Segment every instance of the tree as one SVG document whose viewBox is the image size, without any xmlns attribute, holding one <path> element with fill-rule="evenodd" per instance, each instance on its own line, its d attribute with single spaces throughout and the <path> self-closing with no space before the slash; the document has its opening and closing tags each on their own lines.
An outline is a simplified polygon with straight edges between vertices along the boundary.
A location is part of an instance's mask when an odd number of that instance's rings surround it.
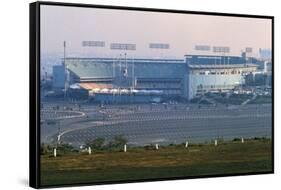
<svg viewBox="0 0 281 190">
<path fill-rule="evenodd" d="M 41 156 L 42 155 L 44 155 L 48 153 L 52 152 L 52 147 L 50 145 L 43 143 L 42 142 L 40 149 Z"/>
<path fill-rule="evenodd" d="M 100 137 L 98 138 L 97 138 L 87 143 L 86 144 L 87 147 L 91 147 L 91 149 L 100 150 L 102 150 L 104 146 L 105 142 L 105 139 Z"/>
<path fill-rule="evenodd" d="M 74 151 L 74 147 L 68 144 L 59 144 L 57 148 L 58 151 L 64 153 L 73 152 Z"/>
<path fill-rule="evenodd" d="M 122 135 L 117 135 L 119 136 L 115 136 L 113 140 L 110 142 L 110 146 L 114 148 L 122 148 L 126 143 L 127 145 L 128 140 Z"/>
</svg>

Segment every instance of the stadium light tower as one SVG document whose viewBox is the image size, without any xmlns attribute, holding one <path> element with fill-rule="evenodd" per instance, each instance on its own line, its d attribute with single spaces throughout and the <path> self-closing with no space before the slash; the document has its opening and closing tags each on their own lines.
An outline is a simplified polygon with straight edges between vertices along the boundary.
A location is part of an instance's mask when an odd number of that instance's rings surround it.
<svg viewBox="0 0 281 190">
<path fill-rule="evenodd" d="M 65 79 L 64 84 L 65 82 L 64 89 L 64 99 L 66 99 L 66 95 L 67 85 L 67 77 L 68 79 L 67 75 L 67 71 L 66 56 L 66 41 L 63 42 L 64 53 L 63 62 L 65 71 L 64 75 L 65 73 Z"/>
<path fill-rule="evenodd" d="M 249 59 L 249 63 L 251 63 L 251 56 L 248 57 L 248 55 L 252 55 L 253 49 L 254 48 L 248 47 L 245 48 L 246 62 L 247 60 L 247 56 Z"/>
<path fill-rule="evenodd" d="M 120 73 L 119 71 L 119 76 L 121 76 L 122 70 L 122 62 L 121 57 L 122 59 L 122 54 L 120 54 L 119 57 L 119 67 Z"/>
<path fill-rule="evenodd" d="M 127 59 L 127 55 L 125 52 L 124 54 L 125 68 L 123 71 L 123 76 L 126 77 L 127 77 L 128 71 Z"/>
<path fill-rule="evenodd" d="M 195 45 L 194 48 L 196 51 L 210 51 L 211 47 L 208 45 Z"/>
<path fill-rule="evenodd" d="M 134 58 L 133 56 L 132 63 L 132 89 L 136 88 L 135 87 L 135 67 L 134 62 Z"/>
<path fill-rule="evenodd" d="M 221 59 L 221 65 L 222 63 L 224 66 L 224 72 L 225 74 L 225 61 L 226 63 L 225 57 L 226 53 L 229 57 L 229 54 L 227 53 L 230 53 L 230 47 L 224 46 L 214 46 L 213 48 L 213 52 L 215 53 L 219 53 L 221 57 L 222 61 Z"/>
<path fill-rule="evenodd" d="M 160 53 L 161 58 L 163 58 L 163 50 L 167 50 L 170 49 L 170 44 L 168 43 L 149 43 L 149 48 L 152 49 L 158 49 Z"/>
<path fill-rule="evenodd" d="M 114 72 L 115 66 L 115 57 L 113 57 L 112 64 L 112 77 L 114 80 L 115 76 L 115 70 Z"/>
<path fill-rule="evenodd" d="M 64 62 L 65 64 L 65 60 L 66 50 L 66 41 L 63 42 L 64 52 Z"/>
<path fill-rule="evenodd" d="M 85 47 L 105 47 L 105 42 L 103 41 L 82 41 L 82 46 Z"/>
</svg>

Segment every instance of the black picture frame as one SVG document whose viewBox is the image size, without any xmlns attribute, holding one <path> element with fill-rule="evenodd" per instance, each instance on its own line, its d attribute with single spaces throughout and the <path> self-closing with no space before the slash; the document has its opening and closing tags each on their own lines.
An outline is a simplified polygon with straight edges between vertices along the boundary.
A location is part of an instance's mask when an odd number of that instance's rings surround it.
<svg viewBox="0 0 281 190">
<path fill-rule="evenodd" d="M 88 185 L 109 184 L 123 183 L 140 182 L 184 179 L 203 178 L 217 177 L 236 176 L 245 175 L 268 174 L 274 173 L 274 17 L 272 16 L 241 14 L 227 13 L 209 12 L 193 11 L 181 10 L 159 9 L 151 8 L 129 7 L 117 6 L 84 4 L 72 3 L 51 2 L 39 1 L 30 4 L 29 14 L 30 16 L 29 31 L 30 47 L 29 52 L 30 62 L 29 69 L 30 67 L 29 84 L 29 124 L 30 122 L 29 137 L 29 185 L 34 188 L 41 188 L 58 187 L 56 185 L 42 186 L 40 182 L 40 110 L 40 6 L 43 5 L 57 6 L 76 7 L 98 8 L 116 10 L 146 11 L 149 12 L 174 13 L 179 13 L 199 15 L 210 15 L 252 18 L 262 18 L 271 20 L 272 32 L 271 36 L 272 44 L 272 95 L 272 135 L 271 133 L 272 141 L 272 170 L 267 172 L 254 172 L 238 174 L 229 174 L 209 175 L 190 177 L 177 177 L 142 180 L 115 181 L 92 183 L 84 183 L 61 185 L 59 187 L 78 186 Z"/>
</svg>

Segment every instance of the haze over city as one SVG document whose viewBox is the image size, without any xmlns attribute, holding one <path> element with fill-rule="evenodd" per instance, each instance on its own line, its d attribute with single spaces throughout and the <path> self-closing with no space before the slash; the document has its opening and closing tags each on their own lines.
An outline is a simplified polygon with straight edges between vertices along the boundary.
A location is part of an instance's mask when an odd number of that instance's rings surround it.
<svg viewBox="0 0 281 190">
<path fill-rule="evenodd" d="M 186 54 L 196 54 L 201 53 L 194 50 L 194 45 L 226 46 L 230 46 L 230 55 L 240 55 L 242 50 L 246 47 L 253 47 L 253 56 L 257 56 L 259 48 L 271 49 L 271 20 L 258 18 L 227 17 L 208 15 L 202 15 L 182 14 L 151 12 L 86 8 L 49 6 L 41 6 L 41 54 L 53 53 L 60 54 L 63 52 L 63 41 L 67 41 L 67 52 L 69 56 L 82 56 L 80 55 L 105 57 L 112 56 L 118 56 L 124 50 L 110 50 L 110 43 L 129 43 L 136 44 L 136 51 L 127 51 L 128 55 L 133 57 L 156 58 L 160 57 L 169 58 L 182 58 Z M 105 41 L 105 47 L 82 47 L 82 41 Z M 170 49 L 149 49 L 149 43 L 166 43 L 170 45 Z"/>
</svg>

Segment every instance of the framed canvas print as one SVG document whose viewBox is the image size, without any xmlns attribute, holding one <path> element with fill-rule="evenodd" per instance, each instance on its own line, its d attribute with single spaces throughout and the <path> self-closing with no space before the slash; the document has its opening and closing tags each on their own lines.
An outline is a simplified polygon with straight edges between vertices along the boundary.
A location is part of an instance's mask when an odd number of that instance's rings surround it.
<svg viewBox="0 0 281 190">
<path fill-rule="evenodd" d="M 227 176 L 274 173 L 274 132 L 273 123 L 274 67 L 273 30 L 274 18 L 270 16 L 251 15 L 140 8 L 46 2 L 30 3 L 30 186 L 35 188 L 133 182 Z"/>
</svg>

